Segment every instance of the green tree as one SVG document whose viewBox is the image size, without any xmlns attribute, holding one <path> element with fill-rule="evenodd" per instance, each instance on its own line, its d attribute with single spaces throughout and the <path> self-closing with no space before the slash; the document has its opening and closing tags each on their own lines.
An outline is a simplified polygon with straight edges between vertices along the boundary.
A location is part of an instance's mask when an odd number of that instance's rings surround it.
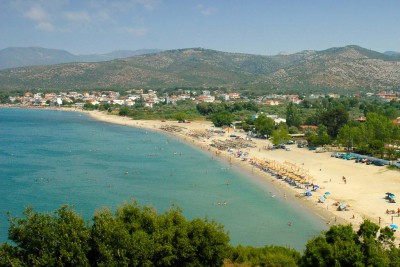
<svg viewBox="0 0 400 267">
<path fill-rule="evenodd" d="M 363 266 L 363 255 L 361 252 L 360 247 L 357 241 L 358 237 L 354 232 L 351 225 L 341 225 L 337 226 L 333 226 L 321 236 L 316 237 L 308 242 L 302 259 L 304 266 L 357 266 Z"/>
<path fill-rule="evenodd" d="M 196 105 L 196 108 L 201 115 L 208 115 L 212 112 L 211 108 L 208 103 L 204 102 L 201 102 Z"/>
<path fill-rule="evenodd" d="M 233 116 L 230 112 L 226 111 L 222 111 L 213 115 L 211 118 L 211 120 L 216 127 L 227 126 L 229 126 L 233 121 Z"/>
<path fill-rule="evenodd" d="M 292 267 L 298 266 L 301 258 L 300 253 L 293 249 L 276 246 L 266 246 L 259 248 L 255 248 L 250 246 L 244 247 L 240 245 L 239 246 L 232 248 L 232 255 L 230 258 L 232 262 L 254 266 L 283 266 Z"/>
<path fill-rule="evenodd" d="M 285 143 L 291 139 L 287 128 L 286 125 L 279 125 L 277 129 L 272 133 L 272 143 L 275 145 Z"/>
<path fill-rule="evenodd" d="M 179 112 L 175 114 L 175 119 L 179 121 L 179 122 L 186 121 L 188 119 L 188 115 L 185 113 L 183 112 Z"/>
<path fill-rule="evenodd" d="M 156 210 L 150 207 L 140 207 L 136 201 L 120 206 L 114 214 L 108 209 L 97 210 L 91 222 L 85 223 L 83 219 L 67 206 L 62 207 L 52 214 L 40 214 L 29 207 L 23 214 L 23 218 L 10 218 L 9 237 L 13 244 L 4 243 L 0 248 L 0 266 L 7 266 L 221 266 L 230 251 L 228 234 L 224 231 L 223 226 L 213 221 L 197 219 L 187 221 L 182 215 L 180 210 L 173 207 L 163 214 L 157 214 Z"/>
<path fill-rule="evenodd" d="M 320 118 L 321 123 L 327 127 L 327 131 L 329 135 L 333 138 L 336 138 L 338 134 L 340 128 L 348 122 L 349 116 L 348 112 L 343 108 L 337 107 L 339 108 L 333 108 L 323 112 Z"/>
<path fill-rule="evenodd" d="M 298 128 L 301 124 L 301 117 L 298 109 L 296 105 L 292 103 L 291 103 L 287 106 L 286 113 L 286 122 L 289 127 L 292 126 L 294 126 Z"/>
<path fill-rule="evenodd" d="M 393 125 L 390 120 L 383 116 L 376 113 L 370 113 L 367 115 L 367 119 L 365 123 L 367 128 L 373 133 L 373 139 L 382 141 L 383 142 L 387 142 L 390 140 L 392 129 L 393 131 Z"/>
<path fill-rule="evenodd" d="M 321 124 L 321 125 L 318 126 L 317 133 L 311 133 L 308 137 L 307 139 L 309 144 L 312 146 L 321 146 L 325 145 L 330 144 L 332 143 L 332 139 L 330 137 L 327 132 L 327 127 Z"/>
<path fill-rule="evenodd" d="M 355 233 L 351 225 L 345 225 L 333 226 L 326 232 L 321 235 L 314 238 L 307 243 L 306 248 L 301 260 L 301 266 L 374 266 L 378 267 L 382 266 L 395 266 L 400 262 L 399 249 L 394 246 L 393 230 L 386 227 L 382 229 L 377 225 L 366 219 L 360 226 L 359 230 Z"/>
<path fill-rule="evenodd" d="M 264 114 L 260 114 L 254 121 L 254 124 L 256 132 L 261 136 L 268 135 L 266 136 L 270 136 L 275 128 L 275 123 L 273 119 L 268 117 Z"/>
<path fill-rule="evenodd" d="M 337 139 L 343 146 L 346 146 L 348 151 L 355 146 L 359 146 L 362 142 L 361 136 L 362 136 L 361 132 L 361 128 L 358 126 L 353 126 L 349 124 L 345 124 L 339 131 Z"/>
<path fill-rule="evenodd" d="M 89 262 L 86 256 L 89 250 L 89 246 L 87 242 L 89 238 L 89 230 L 83 219 L 78 215 L 69 206 L 63 206 L 52 214 L 41 214 L 34 212 L 32 208 L 28 208 L 23 212 L 24 218 L 10 217 L 9 239 L 13 241 L 16 245 L 12 250 L 17 259 L 29 266 L 89 266 Z M 11 250 L 11 246 L 7 249 Z"/>
<path fill-rule="evenodd" d="M 130 113 L 130 109 L 126 106 L 121 106 L 119 109 L 119 113 L 118 111 L 119 116 L 128 116 Z"/>
</svg>

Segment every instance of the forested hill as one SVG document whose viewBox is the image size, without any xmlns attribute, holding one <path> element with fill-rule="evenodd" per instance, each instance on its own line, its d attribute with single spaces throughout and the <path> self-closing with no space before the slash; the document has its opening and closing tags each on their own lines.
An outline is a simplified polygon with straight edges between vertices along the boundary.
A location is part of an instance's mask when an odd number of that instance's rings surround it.
<svg viewBox="0 0 400 267">
<path fill-rule="evenodd" d="M 366 90 L 378 90 L 396 88 L 400 87 L 400 54 L 389 55 L 365 49 L 358 46 L 347 46 L 319 51 L 304 51 L 299 53 L 286 55 L 266 56 L 222 52 L 198 48 L 189 49 L 171 50 L 153 54 L 142 55 L 111 61 L 95 63 L 72 63 L 48 66 L 27 67 L 0 71 L 0 90 L 23 90 L 35 88 L 71 90 L 84 89 L 123 89 L 139 87 L 144 88 L 201 87 L 223 87 L 242 91 L 246 90 L 258 93 L 264 93 L 288 91 L 293 92 L 309 92 L 326 89 L 339 89 L 359 91 Z"/>
</svg>

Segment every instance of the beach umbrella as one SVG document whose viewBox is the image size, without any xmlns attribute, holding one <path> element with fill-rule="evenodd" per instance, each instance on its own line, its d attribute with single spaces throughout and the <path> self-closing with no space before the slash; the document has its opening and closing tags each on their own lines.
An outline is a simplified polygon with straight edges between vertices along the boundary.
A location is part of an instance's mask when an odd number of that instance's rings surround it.
<svg viewBox="0 0 400 267">
<path fill-rule="evenodd" d="M 395 224 L 390 224 L 390 228 L 394 229 L 398 229 L 398 226 Z"/>
<path fill-rule="evenodd" d="M 326 195 L 330 195 L 332 193 L 328 192 L 323 193 Z"/>
<path fill-rule="evenodd" d="M 390 196 L 388 197 L 393 196 L 394 198 L 395 195 L 393 193 L 387 192 L 386 195 Z"/>
</svg>

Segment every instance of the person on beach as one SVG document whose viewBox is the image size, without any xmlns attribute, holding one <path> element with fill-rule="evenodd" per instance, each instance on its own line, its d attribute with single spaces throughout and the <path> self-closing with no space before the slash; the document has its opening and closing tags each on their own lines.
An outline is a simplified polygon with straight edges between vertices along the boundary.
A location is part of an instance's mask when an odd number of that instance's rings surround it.
<svg viewBox="0 0 400 267">
<path fill-rule="evenodd" d="M 377 218 L 379 219 L 379 226 L 381 226 L 381 217 Z"/>
</svg>

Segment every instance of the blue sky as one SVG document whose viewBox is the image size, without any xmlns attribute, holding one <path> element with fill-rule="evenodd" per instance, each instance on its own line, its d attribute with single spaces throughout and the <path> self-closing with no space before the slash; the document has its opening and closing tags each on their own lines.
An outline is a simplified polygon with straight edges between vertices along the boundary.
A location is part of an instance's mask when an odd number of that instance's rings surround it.
<svg viewBox="0 0 400 267">
<path fill-rule="evenodd" d="M 16 46 L 21 47 L 36 46 L 63 49 L 75 54 L 105 53 L 120 49 L 136 50 L 144 48 L 173 49 L 199 47 L 223 51 L 267 55 L 272 55 L 283 51 L 291 53 L 307 50 L 323 50 L 328 48 L 353 44 L 381 52 L 389 50 L 400 51 L 400 0 L 394 0 L 264 0 L 0 0 L 0 49 Z"/>
</svg>

